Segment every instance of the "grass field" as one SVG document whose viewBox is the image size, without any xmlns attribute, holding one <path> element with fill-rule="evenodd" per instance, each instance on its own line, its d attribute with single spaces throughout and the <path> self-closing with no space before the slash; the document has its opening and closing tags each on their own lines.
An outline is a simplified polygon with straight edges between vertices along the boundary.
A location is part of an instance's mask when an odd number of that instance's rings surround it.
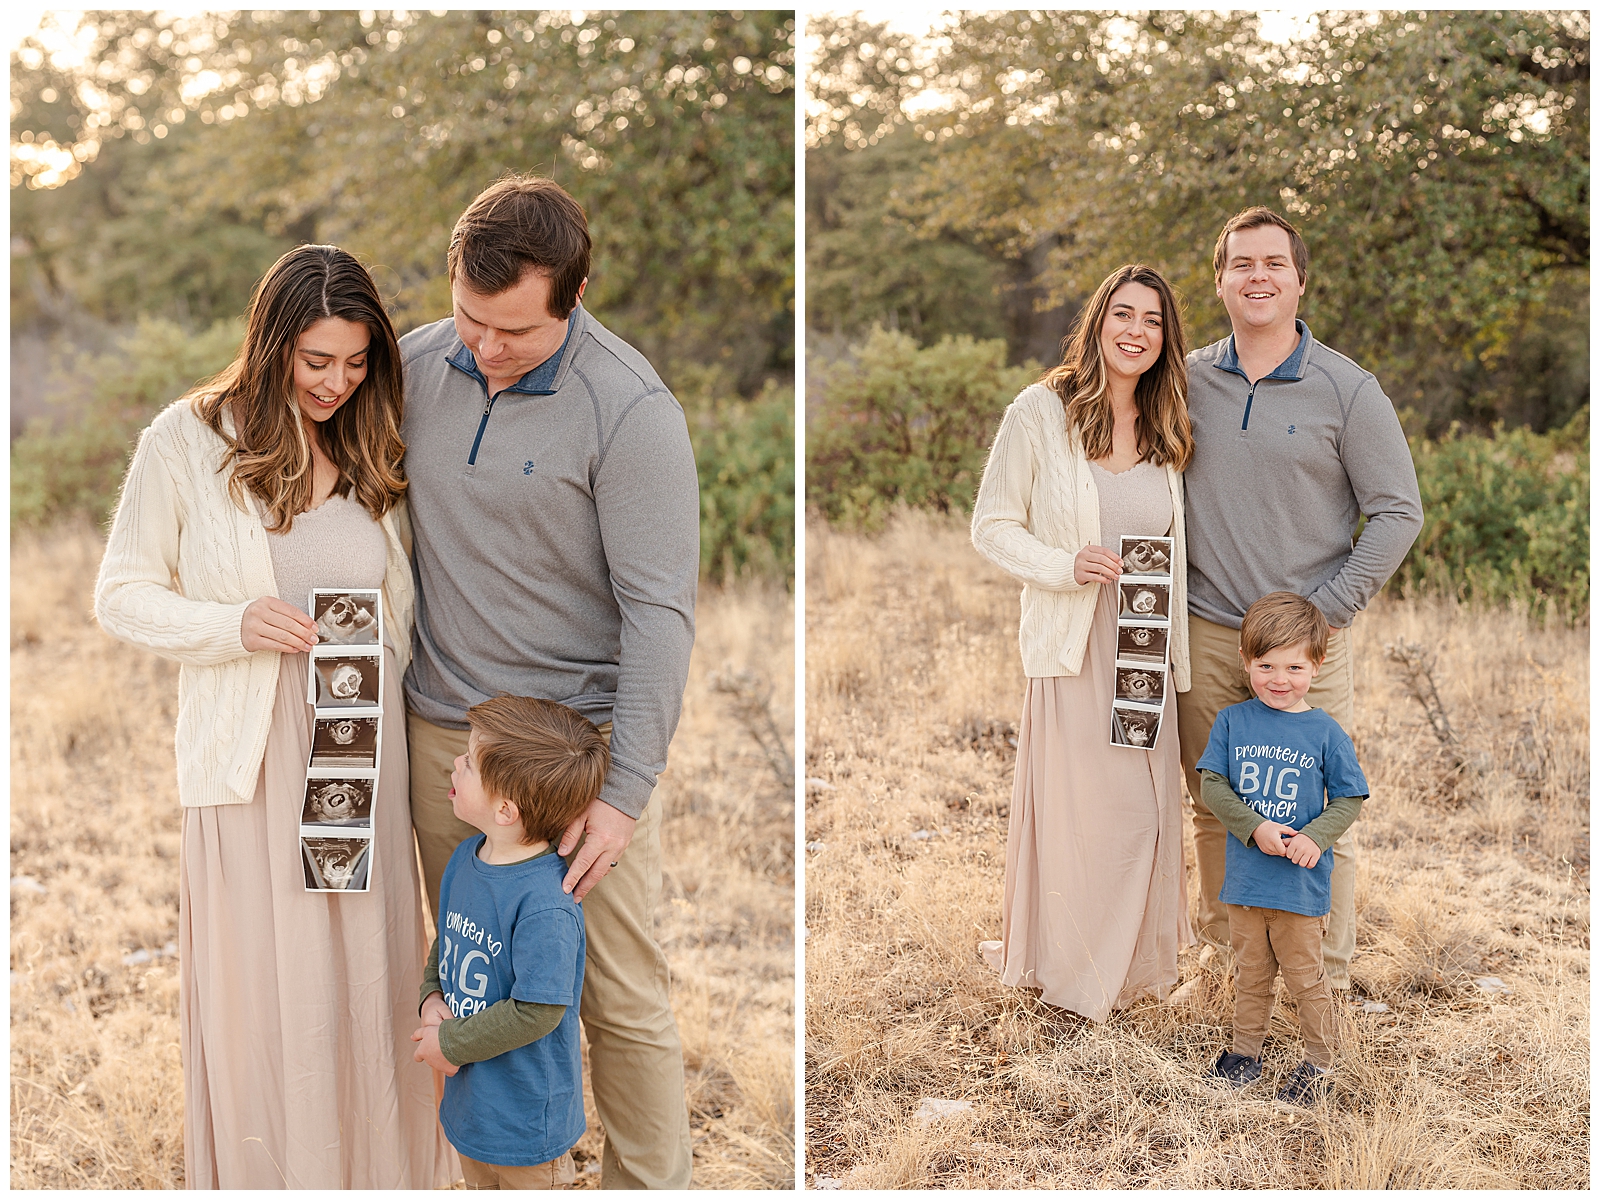
<svg viewBox="0 0 1600 1200">
<path fill-rule="evenodd" d="M 11 961 L 11 1185 L 15 1188 L 167 1188 L 184 1186 L 176 957 L 179 830 L 171 734 L 176 704 L 176 666 L 104 636 L 88 614 L 101 543 L 91 531 L 73 529 L 14 541 L 12 552 Z M 794 1181 L 793 799 L 748 726 L 761 731 L 780 766 L 789 744 L 773 747 L 764 713 L 784 732 L 793 729 L 793 601 L 781 591 L 754 587 L 701 593 L 698 636 L 683 717 L 654 803 L 664 804 L 665 900 L 657 929 L 673 971 L 674 1001 L 686 1056 L 697 1187 L 788 1188 Z M 597 1185 L 600 1136 L 592 1110 L 589 1131 L 577 1147 L 580 1187 Z"/>
<path fill-rule="evenodd" d="M 1017 720 L 1024 686 L 1016 643 L 1018 586 L 971 551 L 963 528 L 908 516 L 874 539 L 807 529 L 806 1185 L 851 1188 L 1589 1187 L 1589 746 L 1587 629 L 1535 628 L 1516 611 L 1472 611 L 1445 602 L 1381 600 L 1355 624 L 1358 722 L 1353 736 L 1373 793 L 1359 820 L 1358 939 L 1353 995 L 1340 998 L 1347 1035 L 1332 1103 L 1311 1112 L 1274 1104 L 1271 1085 L 1300 1058 L 1291 1007 L 1280 1004 L 1266 1050 L 1267 1082 L 1238 1095 L 1201 1079 L 1227 1040 L 1232 1003 L 1226 956 L 1189 951 L 1180 960 L 1185 996 L 1175 1004 L 1142 1003 L 1097 1026 L 1001 985 L 977 955 L 976 942 L 997 937 Z M 1384 648 L 1401 642 L 1437 652 L 1432 675 L 1458 746 L 1443 744 Z M 969 1102 L 953 1115 L 920 1121 L 916 1111 L 926 1098 Z M 1509 989 L 1488 991 L 1477 981 L 1493 975 Z"/>
</svg>

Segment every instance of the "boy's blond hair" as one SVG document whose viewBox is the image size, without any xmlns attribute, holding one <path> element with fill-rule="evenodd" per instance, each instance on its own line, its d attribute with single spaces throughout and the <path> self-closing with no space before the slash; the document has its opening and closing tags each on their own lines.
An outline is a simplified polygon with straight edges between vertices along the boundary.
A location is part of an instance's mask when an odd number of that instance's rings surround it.
<svg viewBox="0 0 1600 1200">
<path fill-rule="evenodd" d="M 1307 599 L 1289 591 L 1277 591 L 1264 596 L 1251 605 L 1245 614 L 1240 632 L 1241 653 L 1247 661 L 1254 661 L 1281 647 L 1306 644 L 1309 661 L 1319 666 L 1326 657 L 1330 628 L 1322 612 Z"/>
<path fill-rule="evenodd" d="M 609 766 L 609 748 L 594 724 L 572 709 L 548 700 L 502 694 L 472 707 L 466 714 L 469 726 L 477 735 L 477 766 L 485 791 L 492 798 L 510 800 L 520 812 L 526 844 L 556 840 L 599 794 Z"/>
</svg>

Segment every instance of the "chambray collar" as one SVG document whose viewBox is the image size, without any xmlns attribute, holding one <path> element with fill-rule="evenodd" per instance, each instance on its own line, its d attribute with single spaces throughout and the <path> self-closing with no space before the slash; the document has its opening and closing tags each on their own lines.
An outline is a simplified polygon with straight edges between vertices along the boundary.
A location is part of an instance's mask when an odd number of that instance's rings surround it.
<svg viewBox="0 0 1600 1200">
<path fill-rule="evenodd" d="M 1285 380 L 1299 380 L 1303 378 L 1303 364 L 1312 336 L 1308 326 L 1297 317 L 1295 324 L 1300 336 L 1295 350 L 1271 372 L 1262 378 Z M 1243 377 L 1245 373 L 1240 366 L 1236 351 L 1234 336 L 1230 334 L 1223 353 L 1215 364 L 1215 368 L 1232 372 Z"/>
<path fill-rule="evenodd" d="M 557 378 L 566 359 L 569 346 L 580 321 L 581 305 L 575 307 L 568 319 L 567 333 L 559 350 L 547 360 L 502 391 L 539 396 L 553 395 L 557 389 Z M 457 338 L 457 350 L 445 360 L 452 366 L 473 377 L 488 395 L 488 381 L 477 365 L 475 358 L 470 349 Z"/>
</svg>

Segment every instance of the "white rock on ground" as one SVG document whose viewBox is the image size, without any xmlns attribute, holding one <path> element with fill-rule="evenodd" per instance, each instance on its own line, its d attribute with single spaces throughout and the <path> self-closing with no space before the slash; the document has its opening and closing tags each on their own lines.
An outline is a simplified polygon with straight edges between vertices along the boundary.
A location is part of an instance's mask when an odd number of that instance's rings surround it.
<svg viewBox="0 0 1600 1200">
<path fill-rule="evenodd" d="M 814 1184 L 814 1190 L 840 1190 L 842 1187 L 842 1180 L 831 1177 L 818 1177 Z"/>
<path fill-rule="evenodd" d="M 1166 1001 L 1168 1005 L 1179 1006 L 1188 1004 L 1193 998 L 1198 989 L 1200 981 L 1198 977 L 1188 981 L 1170 993 Z"/>
<path fill-rule="evenodd" d="M 1475 981 L 1480 989 L 1491 994 L 1508 994 L 1511 990 L 1508 984 L 1498 977 L 1493 976 L 1477 977 Z"/>
<path fill-rule="evenodd" d="M 913 1116 L 919 1122 L 924 1124 L 953 1115 L 971 1110 L 972 1106 L 971 1101 L 939 1098 L 923 1098 Z"/>
</svg>

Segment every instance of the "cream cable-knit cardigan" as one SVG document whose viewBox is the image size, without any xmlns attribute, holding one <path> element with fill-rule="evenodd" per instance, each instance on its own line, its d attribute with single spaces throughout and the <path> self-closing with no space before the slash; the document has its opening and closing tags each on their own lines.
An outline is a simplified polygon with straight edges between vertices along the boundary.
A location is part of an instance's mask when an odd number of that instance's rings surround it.
<svg viewBox="0 0 1600 1200">
<path fill-rule="evenodd" d="M 175 742 L 180 803 L 188 807 L 247 803 L 253 799 L 266 744 L 279 674 L 279 651 L 246 652 L 240 638 L 244 609 L 259 596 L 278 596 L 260 505 L 251 496 L 247 512 L 233 501 L 222 466 L 227 444 L 195 414 L 187 399 L 166 408 L 142 435 L 128 471 L 96 583 L 95 614 L 105 632 L 181 663 Z M 386 628 L 392 632 L 396 668 L 403 673 L 410 657 L 413 592 L 411 569 L 401 540 L 403 504 L 381 519 L 388 550 L 383 592 Z M 299 607 L 305 598 L 286 598 Z"/>
<path fill-rule="evenodd" d="M 976 499 L 971 526 L 972 543 L 981 554 L 1023 582 L 1019 639 L 1025 675 L 1031 678 L 1077 675 L 1081 668 L 1101 583 L 1078 584 L 1074 577 L 1074 557 L 1084 546 L 1100 543 L 1099 496 L 1080 439 L 1068 430 L 1060 395 L 1041 383 L 1024 389 L 1006 410 L 993 444 Z M 1190 686 L 1186 609 L 1186 549 L 1182 476 L 1169 465 L 1166 472 L 1173 503 L 1173 573 L 1170 657 L 1175 690 L 1188 691 Z"/>
</svg>

